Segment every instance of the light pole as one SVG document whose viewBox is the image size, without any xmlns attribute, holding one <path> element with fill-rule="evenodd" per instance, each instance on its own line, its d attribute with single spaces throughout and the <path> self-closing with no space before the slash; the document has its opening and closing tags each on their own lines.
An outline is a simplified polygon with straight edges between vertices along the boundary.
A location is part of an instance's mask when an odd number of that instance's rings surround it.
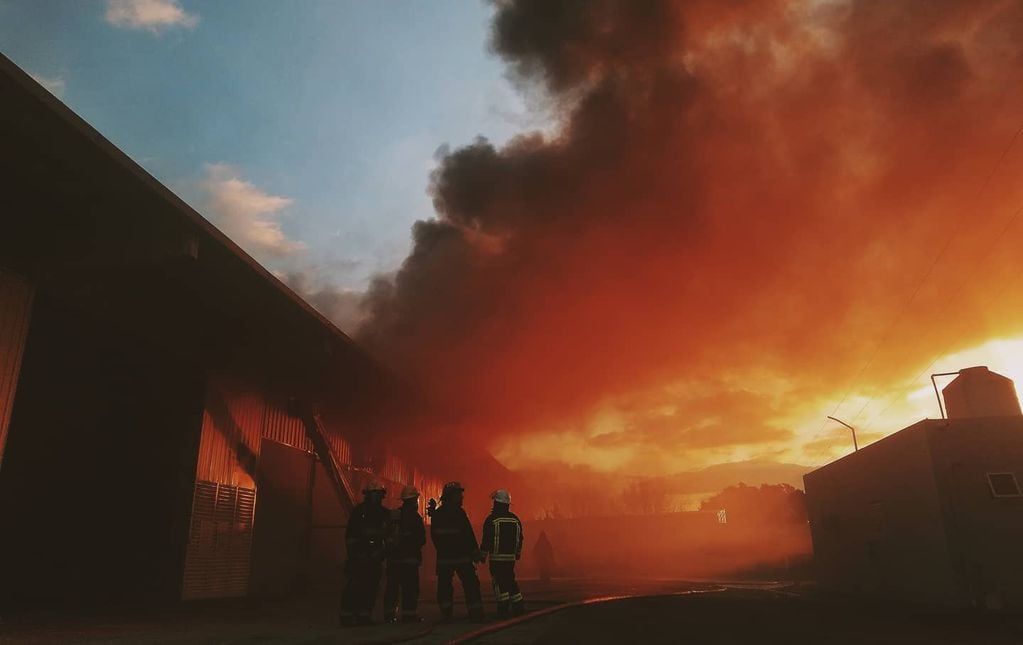
<svg viewBox="0 0 1023 645">
<path fill-rule="evenodd" d="M 858 446 L 855 429 L 854 427 L 832 416 L 827 416 L 827 418 L 836 422 L 846 427 L 852 432 L 852 436 L 854 444 L 854 451 L 858 451 Z"/>
</svg>

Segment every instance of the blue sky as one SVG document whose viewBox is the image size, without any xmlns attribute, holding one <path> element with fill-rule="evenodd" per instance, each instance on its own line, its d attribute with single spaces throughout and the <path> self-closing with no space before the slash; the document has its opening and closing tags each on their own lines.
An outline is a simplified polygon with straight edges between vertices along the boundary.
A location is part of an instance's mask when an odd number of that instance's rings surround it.
<svg viewBox="0 0 1023 645">
<path fill-rule="evenodd" d="M 145 168 L 195 206 L 272 270 L 307 272 L 316 282 L 359 290 L 374 272 L 394 270 L 408 251 L 410 223 L 433 214 L 426 188 L 434 154 L 440 144 L 462 145 L 481 135 L 502 143 L 532 120 L 487 44 L 491 7 L 482 1 L 414 1 L 271 0 L 0 0 L 0 49 Z"/>
</svg>

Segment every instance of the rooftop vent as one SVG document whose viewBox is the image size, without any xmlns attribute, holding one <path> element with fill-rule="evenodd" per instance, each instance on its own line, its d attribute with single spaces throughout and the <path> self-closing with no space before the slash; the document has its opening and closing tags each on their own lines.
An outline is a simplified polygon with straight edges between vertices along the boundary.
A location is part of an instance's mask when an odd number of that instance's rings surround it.
<svg viewBox="0 0 1023 645">
<path fill-rule="evenodd" d="M 990 371 L 986 366 L 978 366 L 960 370 L 957 377 L 942 390 L 948 418 L 952 419 L 965 418 L 1008 416 L 1023 416 L 1013 381 L 1006 377 Z"/>
</svg>

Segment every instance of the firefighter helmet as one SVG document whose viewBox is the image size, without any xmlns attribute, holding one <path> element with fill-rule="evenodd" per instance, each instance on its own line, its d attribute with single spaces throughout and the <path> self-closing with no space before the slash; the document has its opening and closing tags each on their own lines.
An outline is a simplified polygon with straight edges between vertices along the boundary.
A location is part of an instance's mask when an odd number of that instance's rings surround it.
<svg viewBox="0 0 1023 645">
<path fill-rule="evenodd" d="M 402 491 L 400 496 L 402 500 L 414 499 L 420 497 L 420 491 L 414 486 L 410 485 L 404 487 Z"/>
<path fill-rule="evenodd" d="M 511 504 L 511 498 L 510 494 L 507 490 L 503 489 L 497 489 L 491 493 L 491 499 L 498 503 L 507 504 Z"/>
<path fill-rule="evenodd" d="M 375 479 L 370 479 L 365 485 L 362 492 L 365 494 L 368 494 L 372 492 L 382 492 L 386 493 L 386 487 L 382 483 Z"/>
<path fill-rule="evenodd" d="M 444 484 L 442 493 L 457 492 L 464 492 L 464 488 L 459 482 L 455 481 L 451 481 Z"/>
</svg>

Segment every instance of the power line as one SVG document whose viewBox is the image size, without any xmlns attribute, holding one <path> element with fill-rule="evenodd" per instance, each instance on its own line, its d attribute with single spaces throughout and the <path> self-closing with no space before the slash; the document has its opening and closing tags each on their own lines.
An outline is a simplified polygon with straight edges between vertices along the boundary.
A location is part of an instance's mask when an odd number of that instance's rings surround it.
<svg viewBox="0 0 1023 645">
<path fill-rule="evenodd" d="M 951 246 L 962 226 L 964 220 L 960 218 L 924 274 L 917 282 L 910 296 L 889 323 L 868 359 L 850 382 L 849 387 L 839 402 L 828 416 L 836 416 L 839 410 L 854 390 L 856 385 L 876 359 L 881 349 L 887 342 L 895 328 L 902 320 L 908 310 Z M 1020 124 L 999 156 L 990 169 L 973 199 L 976 202 L 984 193 L 1001 165 L 1023 133 L 1023 119 Z M 810 444 L 821 437 L 827 425 L 827 419 L 824 419 L 817 433 L 811 438 Z M 851 423 L 855 422 L 877 395 L 875 393 L 859 410 Z M 818 450 L 814 458 L 818 458 L 830 444 Z M 996 243 L 1006 231 L 1008 226 L 996 237 Z M 1018 211 L 1010 220 L 1014 220 L 1019 215 Z"/>
<path fill-rule="evenodd" d="M 929 372 L 940 359 L 948 355 L 952 349 L 958 345 L 962 335 L 962 333 L 945 346 L 944 350 L 936 356 L 933 361 L 911 380 L 907 386 L 900 390 L 882 412 L 871 418 L 868 426 L 889 411 L 920 379 Z M 991 250 L 998 244 L 1023 212 L 1023 204 L 1015 210 L 985 253 L 990 257 Z M 980 272 L 982 265 L 978 263 L 968 277 L 960 284 L 953 297 L 948 300 L 939 315 L 944 314 L 951 305 Z M 999 299 L 1009 287 L 1010 282 L 1006 281 L 998 291 L 985 304 L 985 308 Z"/>
<path fill-rule="evenodd" d="M 863 430 L 869 430 L 875 421 L 881 418 L 913 388 L 919 383 L 920 379 L 931 371 L 940 359 L 946 356 L 958 343 L 958 338 L 950 341 L 920 373 L 915 376 L 891 398 L 887 406 L 879 413 L 875 415 L 868 421 Z M 1013 212 L 1013 213 L 985 251 L 985 255 L 990 258 L 991 252 L 1008 232 L 1023 213 L 1023 204 Z M 952 297 L 947 300 L 945 305 L 939 313 L 939 317 L 944 314 L 965 290 L 968 284 L 972 283 L 983 267 L 982 263 L 977 263 L 972 272 L 959 285 Z M 1012 283 L 1006 280 L 998 291 L 984 303 L 985 309 L 1000 298 Z M 854 423 L 876 397 L 874 394 L 862 407 L 855 417 L 849 423 Z M 815 458 L 820 457 L 824 450 L 817 450 Z"/>
</svg>

